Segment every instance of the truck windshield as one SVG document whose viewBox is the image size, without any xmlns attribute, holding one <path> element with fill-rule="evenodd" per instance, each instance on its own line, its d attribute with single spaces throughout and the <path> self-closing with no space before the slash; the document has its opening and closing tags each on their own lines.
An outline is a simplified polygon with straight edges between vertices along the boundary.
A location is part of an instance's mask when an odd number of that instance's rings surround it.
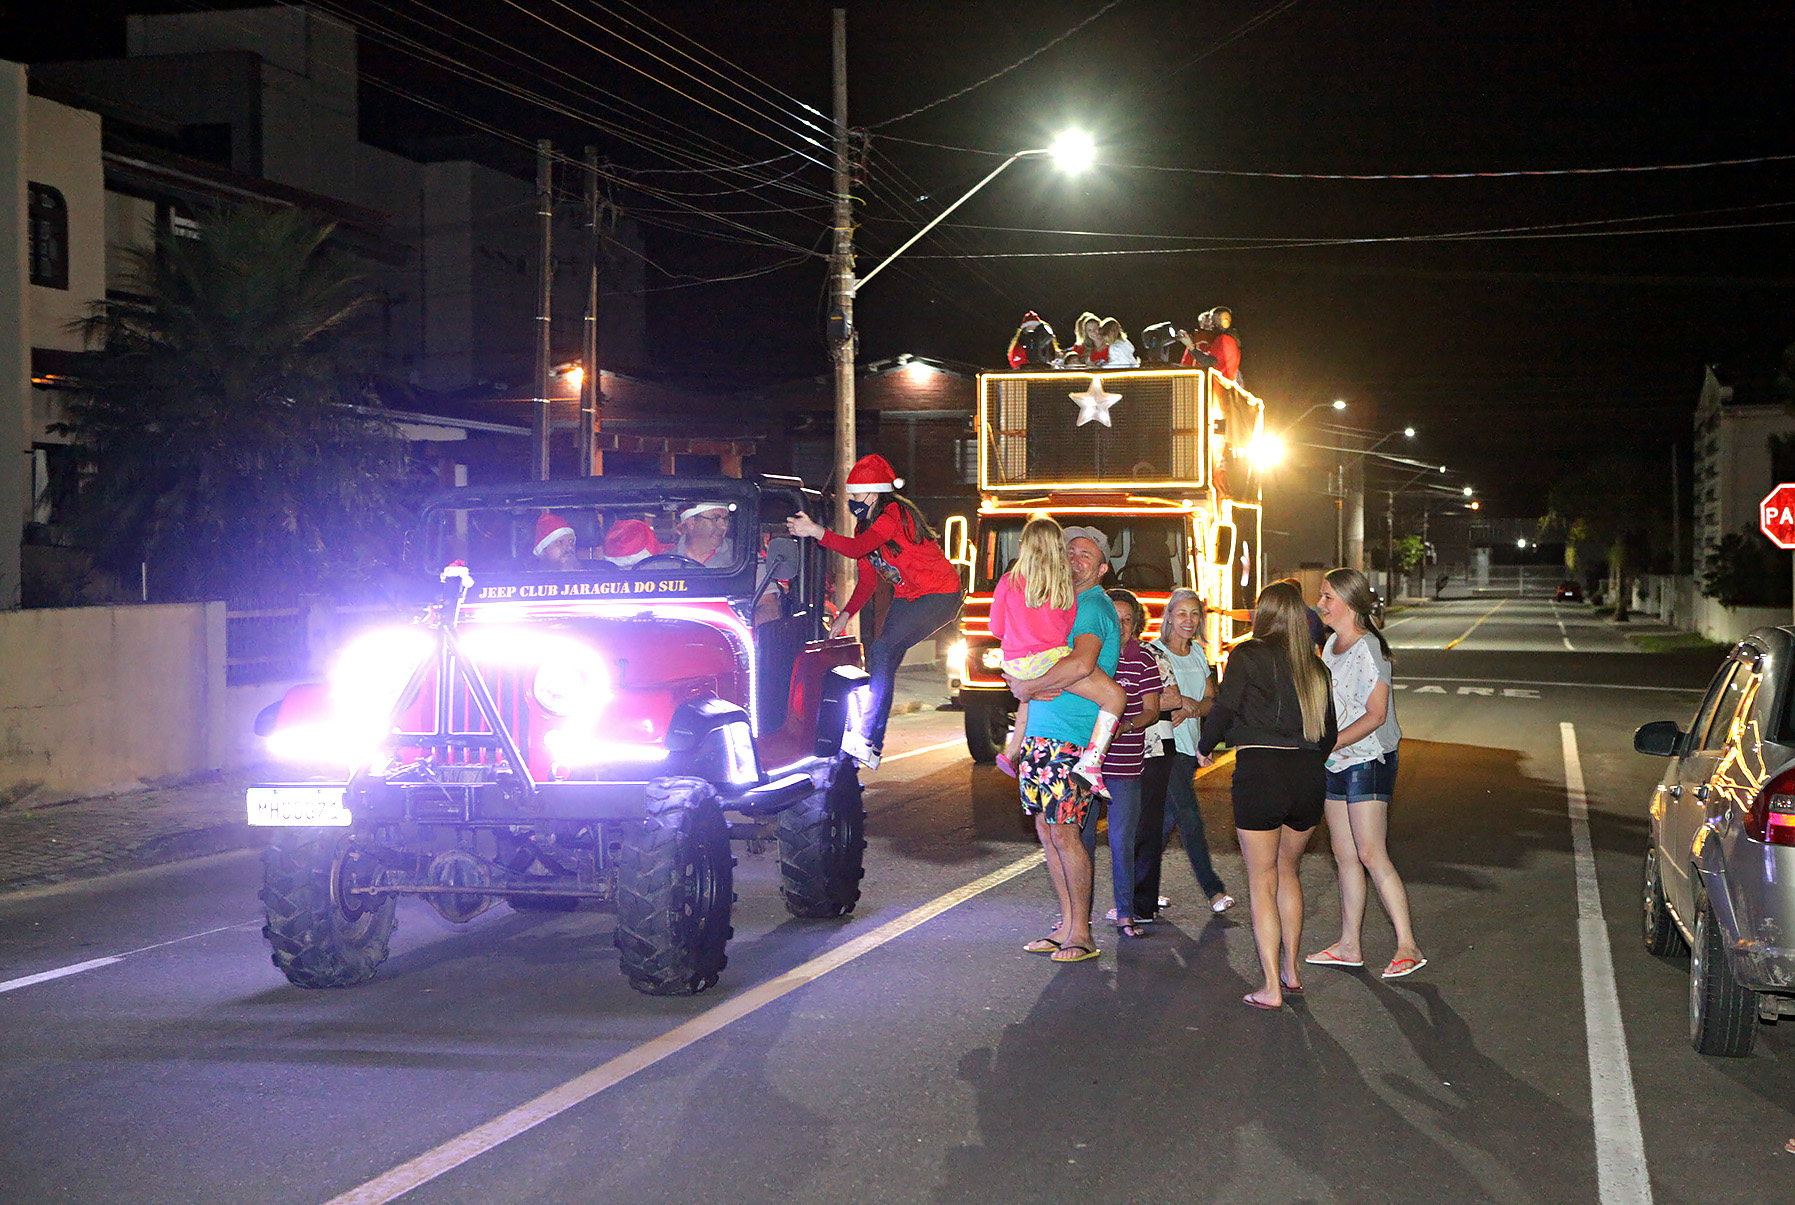
<svg viewBox="0 0 1795 1205">
<path fill-rule="evenodd" d="M 461 560 L 479 577 L 481 573 L 504 575 L 539 573 L 612 576 L 637 570 L 730 573 L 739 569 L 744 553 L 759 546 L 738 503 L 695 497 L 658 497 L 652 500 L 611 500 L 545 507 L 541 505 L 433 510 L 429 523 L 429 545 L 435 566 Z"/>
<path fill-rule="evenodd" d="M 1134 590 L 1161 591 L 1194 586 L 1189 573 L 1188 515 L 1114 515 L 1092 516 L 1056 515 L 1063 524 L 1093 526 L 1104 532 L 1109 542 L 1112 572 L 1104 584 L 1121 586 Z M 1015 560 L 1027 515 L 981 517 L 975 556 L 975 590 L 990 591 Z"/>
</svg>

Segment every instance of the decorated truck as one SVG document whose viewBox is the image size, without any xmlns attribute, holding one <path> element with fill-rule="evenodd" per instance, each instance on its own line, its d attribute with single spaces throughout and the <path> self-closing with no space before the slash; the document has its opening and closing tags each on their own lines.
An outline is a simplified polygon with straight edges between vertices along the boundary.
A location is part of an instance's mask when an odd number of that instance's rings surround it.
<svg viewBox="0 0 1795 1205">
<path fill-rule="evenodd" d="M 999 672 L 1001 653 L 988 627 L 992 590 L 1017 556 L 1022 528 L 1034 514 L 1047 514 L 1063 525 L 1089 525 L 1107 534 L 1112 567 L 1103 584 L 1131 588 L 1148 607 L 1151 636 L 1172 589 L 1193 588 L 1208 606 L 1202 641 L 1212 664 L 1221 664 L 1228 645 L 1246 635 L 1262 572 L 1260 481 L 1247 452 L 1263 429 L 1263 403 L 1236 383 L 1210 368 L 1147 368 L 1131 370 L 990 372 L 979 376 L 977 418 L 980 505 L 974 519 L 952 516 L 944 528 L 950 557 L 963 568 L 968 590 L 959 636 L 948 659 L 949 688 L 964 711 L 966 743 L 975 761 L 990 762 L 1002 748 L 1016 705 Z"/>
<path fill-rule="evenodd" d="M 777 844 L 784 906 L 796 917 L 840 917 L 861 895 L 864 814 L 856 764 L 839 751 L 844 724 L 867 696 L 858 640 L 828 636 L 824 551 L 787 535 L 785 521 L 800 510 L 821 514 L 820 497 L 791 478 L 608 478 L 456 489 L 428 504 L 412 555 L 431 596 L 415 621 L 366 633 L 344 648 L 327 682 L 295 687 L 256 720 L 270 754 L 296 766 L 293 777 L 248 789 L 248 820 L 271 833 L 261 896 L 273 962 L 294 985 L 344 987 L 370 979 L 387 955 L 400 896 L 420 897 L 451 922 L 466 922 L 501 900 L 518 910 L 570 910 L 586 902 L 615 907 L 620 968 L 632 986 L 648 994 L 697 994 L 715 983 L 725 966 L 733 900 L 732 839 Z"/>
</svg>

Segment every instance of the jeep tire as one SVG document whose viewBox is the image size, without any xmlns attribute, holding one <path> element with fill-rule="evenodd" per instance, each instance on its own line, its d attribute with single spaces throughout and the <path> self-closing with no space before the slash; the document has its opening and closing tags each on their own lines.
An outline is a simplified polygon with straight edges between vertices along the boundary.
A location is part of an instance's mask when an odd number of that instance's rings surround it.
<svg viewBox="0 0 1795 1205">
<path fill-rule="evenodd" d="M 340 828 L 284 829 L 264 855 L 264 884 L 260 894 L 267 919 L 262 933 L 271 946 L 273 964 L 295 985 L 304 988 L 343 988 L 371 979 L 388 955 L 391 934 L 396 926 L 396 896 L 386 895 L 371 898 L 347 895 L 346 887 L 372 882 L 380 867 L 374 857 Z"/>
<path fill-rule="evenodd" d="M 1641 900 L 1642 936 L 1647 953 L 1656 956 L 1676 956 L 1688 952 L 1688 947 L 1669 910 L 1663 893 L 1656 839 L 1652 838 L 1648 842 L 1642 873 Z"/>
<path fill-rule="evenodd" d="M 1689 1023 L 1690 1041 L 1699 1054 L 1738 1058 L 1748 1055 L 1753 1047 L 1757 1017 L 1756 993 L 1742 987 L 1733 976 L 1726 952 L 1726 941 L 1707 897 L 1698 900 L 1690 965 Z"/>
<path fill-rule="evenodd" d="M 799 918 L 836 918 L 852 911 L 859 899 L 865 846 L 863 797 L 856 764 L 850 757 L 837 757 L 825 786 L 778 815 L 777 828 L 780 853 L 781 891 L 788 912 Z"/>
<path fill-rule="evenodd" d="M 965 735 L 969 752 L 976 763 L 991 764 L 1003 749 L 1011 726 L 1011 713 L 1005 697 L 993 692 L 980 691 L 961 693 Z"/>
<path fill-rule="evenodd" d="M 714 789 L 703 778 L 665 777 L 647 784 L 647 815 L 640 825 L 623 826 L 618 875 L 618 924 L 616 939 L 622 971 L 633 988 L 651 996 L 695 995 L 714 985 L 727 964 L 726 943 L 732 935 L 733 867 L 727 827 Z"/>
</svg>

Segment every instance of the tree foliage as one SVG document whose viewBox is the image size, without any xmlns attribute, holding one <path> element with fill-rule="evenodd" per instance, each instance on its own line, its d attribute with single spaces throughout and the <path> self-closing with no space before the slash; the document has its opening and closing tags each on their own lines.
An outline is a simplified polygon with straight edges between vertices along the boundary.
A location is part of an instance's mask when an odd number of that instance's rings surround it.
<svg viewBox="0 0 1795 1205">
<path fill-rule="evenodd" d="M 1749 526 L 1723 536 L 1710 552 L 1701 580 L 1702 592 L 1726 606 L 1790 606 L 1792 595 L 1791 555 L 1774 547 L 1757 528 Z"/>
<path fill-rule="evenodd" d="M 1410 533 L 1395 541 L 1394 551 L 1398 572 L 1407 573 L 1422 562 L 1426 552 L 1426 544 L 1419 535 Z"/>
<path fill-rule="evenodd" d="M 405 450 L 394 428 L 375 414 L 360 326 L 371 296 L 330 247 L 331 228 L 294 209 L 220 208 L 200 221 L 196 238 L 162 233 L 151 248 L 131 252 L 132 296 L 96 304 L 83 326 L 95 360 L 63 426 L 84 457 L 84 479 L 73 517 L 77 538 L 101 567 L 134 582 L 143 561 L 156 598 L 242 598 L 338 588 L 376 571 L 394 549 L 395 509 L 406 474 Z"/>
</svg>

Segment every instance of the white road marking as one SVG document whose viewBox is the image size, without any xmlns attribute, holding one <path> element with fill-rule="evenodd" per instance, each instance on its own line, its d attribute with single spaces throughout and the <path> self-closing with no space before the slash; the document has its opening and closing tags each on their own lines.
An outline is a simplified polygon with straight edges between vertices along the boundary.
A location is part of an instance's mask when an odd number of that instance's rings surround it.
<svg viewBox="0 0 1795 1205">
<path fill-rule="evenodd" d="M 687 1022 L 331 1200 L 325 1205 L 383 1205 L 442 1175 L 730 1025 L 774 1001 L 898 937 L 983 892 L 1044 864 L 1044 855 L 1037 851 L 921 906 L 873 930 L 714 1007 Z"/>
<path fill-rule="evenodd" d="M 1447 677 L 1417 677 L 1393 684 L 1393 689 L 1406 689 L 1411 682 L 1465 683 L 1537 687 L 1541 686 L 1592 689 L 1660 692 L 1686 694 L 1702 694 L 1707 686 L 1685 687 L 1607 683 L 1490 679 L 1471 679 Z"/>
<path fill-rule="evenodd" d="M 60 979 L 116 964 L 134 955 L 229 930 L 253 926 L 260 927 L 261 921 L 251 921 L 222 926 L 141 947 L 120 953 L 65 966 L 51 970 L 0 982 L 0 994 Z"/>
<path fill-rule="evenodd" d="M 961 737 L 936 744 L 884 757 L 880 760 L 882 765 L 912 757 L 949 748 L 963 743 Z"/>
<path fill-rule="evenodd" d="M 1604 1205 L 1649 1205 L 1652 1197 L 1639 1117 L 1588 824 L 1587 797 L 1574 723 L 1560 722 L 1567 800 L 1573 843 L 1584 1007 L 1600 1202 Z"/>
</svg>

